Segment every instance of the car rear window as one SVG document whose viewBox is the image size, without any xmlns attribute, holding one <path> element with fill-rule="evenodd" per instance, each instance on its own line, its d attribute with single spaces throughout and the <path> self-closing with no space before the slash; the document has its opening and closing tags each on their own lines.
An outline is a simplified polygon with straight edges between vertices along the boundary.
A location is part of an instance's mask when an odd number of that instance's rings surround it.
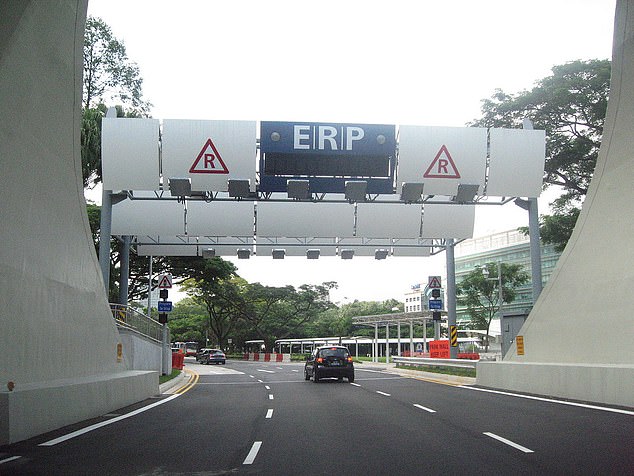
<svg viewBox="0 0 634 476">
<path fill-rule="evenodd" d="M 319 354 L 323 357 L 338 357 L 345 358 L 348 356 L 348 352 L 346 349 L 334 348 L 331 348 L 327 349 L 322 349 Z"/>
</svg>

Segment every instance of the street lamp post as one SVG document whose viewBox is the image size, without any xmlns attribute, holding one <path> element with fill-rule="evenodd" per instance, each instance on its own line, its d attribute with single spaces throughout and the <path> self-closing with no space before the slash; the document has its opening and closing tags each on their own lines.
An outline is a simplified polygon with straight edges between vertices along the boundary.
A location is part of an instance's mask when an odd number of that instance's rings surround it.
<svg viewBox="0 0 634 476">
<path fill-rule="evenodd" d="M 502 276 L 502 269 L 501 262 L 497 261 L 497 277 L 488 278 L 489 272 L 486 266 L 483 270 L 484 279 L 489 280 L 498 280 L 498 315 L 500 323 L 500 329 L 502 325 L 502 311 L 503 299 Z"/>
</svg>

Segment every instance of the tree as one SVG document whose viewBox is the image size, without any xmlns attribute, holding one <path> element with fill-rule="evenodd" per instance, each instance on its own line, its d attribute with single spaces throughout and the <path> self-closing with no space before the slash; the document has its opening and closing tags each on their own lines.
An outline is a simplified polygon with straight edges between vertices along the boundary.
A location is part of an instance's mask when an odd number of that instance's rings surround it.
<svg viewBox="0 0 634 476">
<path fill-rule="evenodd" d="M 521 127 L 523 118 L 529 118 L 537 129 L 544 129 L 546 133 L 546 158 L 544 180 L 545 187 L 560 186 L 563 190 L 561 197 L 552 204 L 554 212 L 552 216 L 542 216 L 542 240 L 547 243 L 553 243 L 562 250 L 570 236 L 580 206 L 587 192 L 595 167 L 602 136 L 609 92 L 611 66 L 608 60 L 572 61 L 553 67 L 551 75 L 538 81 L 533 89 L 510 95 L 498 89 L 491 98 L 482 101 L 482 118 L 474 121 L 469 125 L 481 127 Z"/>
<path fill-rule="evenodd" d="M 458 304 L 466 306 L 473 325 L 479 329 L 486 328 L 485 352 L 488 352 L 490 323 L 494 316 L 498 313 L 503 303 L 510 303 L 514 301 L 516 296 L 516 288 L 527 283 L 530 276 L 524 271 L 521 265 L 500 263 L 502 288 L 502 302 L 500 302 L 499 295 L 498 264 L 491 262 L 481 267 L 477 266 L 461 280 L 456 289 Z M 488 273 L 488 279 L 483 272 L 484 268 Z"/>
<path fill-rule="evenodd" d="M 142 90 L 142 81 L 138 66 L 128 59 L 124 44 L 113 36 L 111 28 L 100 18 L 88 17 L 86 24 L 83 51 L 83 83 L 81 140 L 82 170 L 84 187 L 91 187 L 101 181 L 101 121 L 107 111 L 106 103 L 115 104 L 117 109 L 117 117 L 144 117 L 148 115 L 151 104 L 143 99 Z"/>
<path fill-rule="evenodd" d="M 266 349 L 272 349 L 276 339 L 298 336 L 300 329 L 320 313 L 334 306 L 329 300 L 329 291 L 337 286 L 335 282 L 326 282 L 319 285 L 303 285 L 296 289 L 292 286 L 278 287 L 263 286 L 259 283 L 250 284 L 246 290 L 244 305 L 240 311 L 243 319 L 249 323 L 254 333 L 254 337 L 264 340 Z"/>
<path fill-rule="evenodd" d="M 209 276 L 190 279 L 183 283 L 182 288 L 190 295 L 193 302 L 200 305 L 205 311 L 206 315 L 204 326 L 205 331 L 220 348 L 224 348 L 228 338 L 236 326 L 240 314 L 239 309 L 247 282 L 234 274 L 234 270 L 224 265 L 216 268 L 214 276 L 209 280 Z M 229 262 L 218 260 L 216 264 Z"/>
<path fill-rule="evenodd" d="M 147 114 L 151 105 L 142 98 L 142 80 L 138 66 L 128 58 L 124 43 L 113 36 L 111 29 L 102 19 L 89 16 L 86 22 L 83 51 L 83 90 L 82 103 L 83 109 L 95 108 L 99 103 L 107 102 L 124 105 L 132 111 L 142 115 Z"/>
</svg>

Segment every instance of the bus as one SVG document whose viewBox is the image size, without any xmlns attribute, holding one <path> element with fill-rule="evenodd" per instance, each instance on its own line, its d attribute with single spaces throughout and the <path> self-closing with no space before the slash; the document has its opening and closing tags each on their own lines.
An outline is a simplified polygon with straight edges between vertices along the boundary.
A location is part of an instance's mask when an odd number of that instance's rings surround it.
<svg viewBox="0 0 634 476">
<path fill-rule="evenodd" d="M 171 343 L 171 350 L 174 354 L 174 352 L 178 352 L 182 353 L 186 356 L 194 356 L 198 353 L 199 345 L 197 342 L 190 341 L 192 342 L 175 342 Z"/>
</svg>

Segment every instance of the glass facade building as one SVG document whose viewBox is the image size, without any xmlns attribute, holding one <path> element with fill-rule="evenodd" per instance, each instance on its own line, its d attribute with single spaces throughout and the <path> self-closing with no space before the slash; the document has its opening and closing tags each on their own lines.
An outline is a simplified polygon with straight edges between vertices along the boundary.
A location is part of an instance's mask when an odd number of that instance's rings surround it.
<svg viewBox="0 0 634 476">
<path fill-rule="evenodd" d="M 477 266 L 481 266 L 491 262 L 495 263 L 520 264 L 527 274 L 531 275 L 531 263 L 529 238 L 516 229 L 463 241 L 455 246 L 456 283 L 460 283 L 461 279 Z M 529 313 L 533 305 L 532 286 L 530 279 L 527 284 L 517 289 L 516 299 L 511 304 L 504 304 L 502 311 L 504 314 Z M 552 274 L 560 254 L 554 250 L 553 245 L 545 245 L 541 244 L 542 285 L 545 285 Z M 465 307 L 458 305 L 457 312 L 457 321 L 464 324 L 470 320 Z"/>
</svg>

